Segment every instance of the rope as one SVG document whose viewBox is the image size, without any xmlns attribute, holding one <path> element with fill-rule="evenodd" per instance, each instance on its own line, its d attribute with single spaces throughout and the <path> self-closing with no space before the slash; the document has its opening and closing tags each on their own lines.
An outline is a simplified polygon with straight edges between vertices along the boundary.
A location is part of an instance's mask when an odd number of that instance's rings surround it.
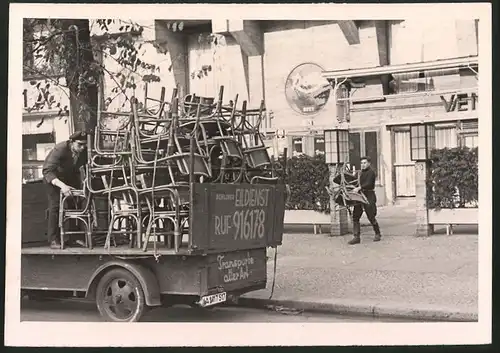
<svg viewBox="0 0 500 353">
<path fill-rule="evenodd" d="M 302 309 L 291 308 L 280 305 L 276 305 L 270 304 L 265 307 L 269 310 L 270 310 L 286 315 L 297 315 L 302 314 L 304 310 Z"/>
<path fill-rule="evenodd" d="M 274 247 L 275 251 L 274 257 L 274 261 L 273 278 L 271 292 L 271 293 L 268 299 L 271 300 L 273 296 L 274 292 L 275 284 L 277 269 L 277 260 L 278 248 L 276 247 Z"/>
<path fill-rule="evenodd" d="M 152 204 L 152 213 L 150 216 L 150 221 L 154 220 L 155 209 L 155 205 L 154 190 L 156 174 L 157 166 L 158 154 L 160 143 L 160 139 L 161 135 L 157 135 L 157 144 L 155 152 L 155 157 L 153 165 L 152 190 L 151 198 Z M 158 260 L 160 256 L 157 252 L 156 226 L 157 225 L 153 224 L 154 228 L 153 233 L 153 245 L 154 249 L 153 252 L 156 262 L 160 261 Z M 149 242 L 149 236 L 148 234 L 148 239 L 146 239 L 146 243 Z"/>
</svg>

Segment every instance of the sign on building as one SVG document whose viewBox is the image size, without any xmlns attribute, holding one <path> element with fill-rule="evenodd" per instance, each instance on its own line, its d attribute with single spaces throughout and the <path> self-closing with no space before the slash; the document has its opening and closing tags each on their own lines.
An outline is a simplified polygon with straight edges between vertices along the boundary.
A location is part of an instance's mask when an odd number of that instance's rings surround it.
<svg viewBox="0 0 500 353">
<path fill-rule="evenodd" d="M 440 97 L 443 103 L 446 112 L 453 112 L 457 111 L 459 112 L 476 110 L 476 106 L 478 101 L 478 96 L 474 93 L 466 94 L 468 93 L 462 93 L 460 94 L 453 94 L 447 97 L 442 95 Z"/>
</svg>

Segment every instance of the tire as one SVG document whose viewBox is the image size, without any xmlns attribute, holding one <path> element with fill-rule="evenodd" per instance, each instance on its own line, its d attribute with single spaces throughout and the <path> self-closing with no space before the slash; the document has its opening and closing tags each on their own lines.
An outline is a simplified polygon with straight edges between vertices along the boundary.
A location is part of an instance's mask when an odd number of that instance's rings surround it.
<svg viewBox="0 0 500 353">
<path fill-rule="evenodd" d="M 106 272 L 97 285 L 96 300 L 97 307 L 103 319 L 109 322 L 135 322 L 139 321 L 146 310 L 145 296 L 141 285 L 137 278 L 130 272 L 121 268 L 116 268 Z"/>
</svg>

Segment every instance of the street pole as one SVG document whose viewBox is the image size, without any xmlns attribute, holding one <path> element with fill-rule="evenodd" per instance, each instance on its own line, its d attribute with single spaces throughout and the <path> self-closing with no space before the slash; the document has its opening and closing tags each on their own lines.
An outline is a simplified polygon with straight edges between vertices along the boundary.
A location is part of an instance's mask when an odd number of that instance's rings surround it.
<svg viewBox="0 0 500 353">
<path fill-rule="evenodd" d="M 343 236 L 349 232 L 349 223 L 348 212 L 345 207 L 339 207 L 335 200 L 333 193 L 330 193 L 330 236 Z M 338 163 L 336 164 L 329 164 L 329 175 L 330 187 L 333 187 L 334 179 L 338 172 L 344 167 L 344 163 Z M 333 96 L 335 100 L 335 103 L 337 103 L 337 92 L 340 86 L 346 82 L 348 78 L 344 78 L 342 81 L 338 82 L 337 78 L 335 78 L 333 86 Z M 325 148 L 327 142 L 325 138 Z M 337 121 L 336 125 L 338 126 L 339 122 Z"/>
</svg>

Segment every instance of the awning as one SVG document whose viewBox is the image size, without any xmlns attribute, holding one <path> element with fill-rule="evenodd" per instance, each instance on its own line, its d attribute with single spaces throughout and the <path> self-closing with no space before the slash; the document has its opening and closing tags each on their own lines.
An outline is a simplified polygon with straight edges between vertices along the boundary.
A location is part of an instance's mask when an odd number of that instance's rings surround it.
<svg viewBox="0 0 500 353">
<path fill-rule="evenodd" d="M 469 56 L 471 57 L 466 57 L 450 59 L 445 59 L 433 61 L 413 63 L 393 65 L 381 66 L 367 68 L 340 70 L 323 71 L 322 76 L 328 80 L 340 80 L 358 77 L 363 77 L 378 76 L 386 74 L 397 74 L 413 72 L 419 72 L 431 70 L 435 70 L 456 69 L 462 67 L 478 67 L 478 56 Z"/>
</svg>

